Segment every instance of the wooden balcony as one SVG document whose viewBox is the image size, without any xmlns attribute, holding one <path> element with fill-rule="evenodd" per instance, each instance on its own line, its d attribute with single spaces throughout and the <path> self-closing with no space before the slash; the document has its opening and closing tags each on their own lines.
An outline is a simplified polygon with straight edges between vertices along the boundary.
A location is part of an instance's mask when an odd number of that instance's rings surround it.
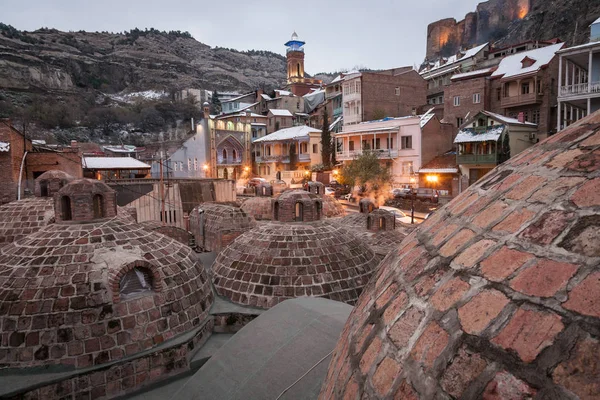
<svg viewBox="0 0 600 400">
<path fill-rule="evenodd" d="M 532 104 L 541 103 L 542 101 L 542 95 L 535 93 L 529 93 L 527 94 L 523 94 L 515 96 L 506 97 L 502 97 L 501 102 L 501 106 L 505 108 Z"/>
<path fill-rule="evenodd" d="M 462 155 L 457 155 L 457 164 L 461 165 L 468 164 L 497 164 L 498 159 L 496 154 L 487 154 L 483 155 L 473 154 L 464 154 Z"/>
<path fill-rule="evenodd" d="M 342 161 L 348 160 L 352 160 L 356 158 L 365 153 L 371 152 L 376 154 L 381 159 L 390 159 L 398 157 L 398 149 L 377 149 L 375 150 L 358 150 L 338 152 L 336 154 L 336 159 Z"/>
</svg>

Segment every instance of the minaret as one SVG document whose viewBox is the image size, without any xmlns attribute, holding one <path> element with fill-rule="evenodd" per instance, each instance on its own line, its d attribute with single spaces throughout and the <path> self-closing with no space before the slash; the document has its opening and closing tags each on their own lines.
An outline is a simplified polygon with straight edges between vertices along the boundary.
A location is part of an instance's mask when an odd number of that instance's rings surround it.
<svg viewBox="0 0 600 400">
<path fill-rule="evenodd" d="M 287 48 L 286 54 L 287 56 L 287 83 L 289 84 L 295 81 L 297 82 L 304 78 L 304 51 L 303 46 L 306 42 L 299 40 L 296 31 L 292 35 L 291 40 L 284 44 Z"/>
</svg>

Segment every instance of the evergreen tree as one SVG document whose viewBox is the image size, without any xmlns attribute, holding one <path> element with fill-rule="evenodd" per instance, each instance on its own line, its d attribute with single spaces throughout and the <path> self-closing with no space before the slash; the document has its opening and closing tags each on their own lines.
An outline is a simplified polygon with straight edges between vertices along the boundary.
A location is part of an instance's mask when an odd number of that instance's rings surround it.
<svg viewBox="0 0 600 400">
<path fill-rule="evenodd" d="M 211 113 L 219 115 L 222 111 L 222 105 L 219 96 L 218 92 L 215 90 L 213 93 L 211 101 Z"/>
<path fill-rule="evenodd" d="M 298 158 L 297 160 L 296 143 L 292 142 L 289 147 L 289 158 L 290 160 L 289 167 L 292 171 L 296 169 Z"/>
<path fill-rule="evenodd" d="M 327 108 L 326 105 L 323 109 L 323 125 L 321 134 L 322 154 L 322 162 L 326 170 L 331 168 L 332 158 L 332 139 L 331 134 L 329 130 L 329 120 L 328 115 Z"/>
</svg>

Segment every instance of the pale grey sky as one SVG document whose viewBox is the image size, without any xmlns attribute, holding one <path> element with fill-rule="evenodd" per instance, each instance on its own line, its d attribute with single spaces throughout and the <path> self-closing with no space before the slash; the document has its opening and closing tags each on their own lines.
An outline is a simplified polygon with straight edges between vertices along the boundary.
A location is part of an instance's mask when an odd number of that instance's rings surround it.
<svg viewBox="0 0 600 400">
<path fill-rule="evenodd" d="M 188 31 L 199 41 L 209 45 L 233 48 L 241 50 L 260 49 L 285 54 L 284 44 L 295 30 L 306 43 L 306 69 L 307 73 L 331 72 L 356 66 L 380 69 L 419 64 L 425 54 L 427 24 L 439 19 L 451 17 L 462 19 L 466 13 L 475 9 L 478 0 L 304 0 L 296 1 L 264 0 L 260 2 L 249 0 L 202 1 L 176 0 L 0 0 L 0 21 L 21 30 L 34 30 L 44 26 L 65 31 L 74 30 L 122 32 L 136 27 Z"/>
</svg>

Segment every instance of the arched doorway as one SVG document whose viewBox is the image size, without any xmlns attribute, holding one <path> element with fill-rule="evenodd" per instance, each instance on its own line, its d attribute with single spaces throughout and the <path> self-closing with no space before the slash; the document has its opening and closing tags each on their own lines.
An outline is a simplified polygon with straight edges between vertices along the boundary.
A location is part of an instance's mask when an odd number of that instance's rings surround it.
<svg viewBox="0 0 600 400">
<path fill-rule="evenodd" d="M 61 199 L 61 203 L 62 219 L 64 221 L 68 221 L 72 219 L 71 202 L 69 197 L 64 195 Z"/>
<path fill-rule="evenodd" d="M 40 183 L 40 196 L 43 197 L 48 197 L 48 183 L 47 181 L 43 181 L 41 182 Z"/>
<path fill-rule="evenodd" d="M 95 194 L 93 198 L 93 209 L 94 217 L 95 219 L 102 218 L 104 217 L 103 204 L 103 199 L 102 195 L 98 194 Z"/>
</svg>

